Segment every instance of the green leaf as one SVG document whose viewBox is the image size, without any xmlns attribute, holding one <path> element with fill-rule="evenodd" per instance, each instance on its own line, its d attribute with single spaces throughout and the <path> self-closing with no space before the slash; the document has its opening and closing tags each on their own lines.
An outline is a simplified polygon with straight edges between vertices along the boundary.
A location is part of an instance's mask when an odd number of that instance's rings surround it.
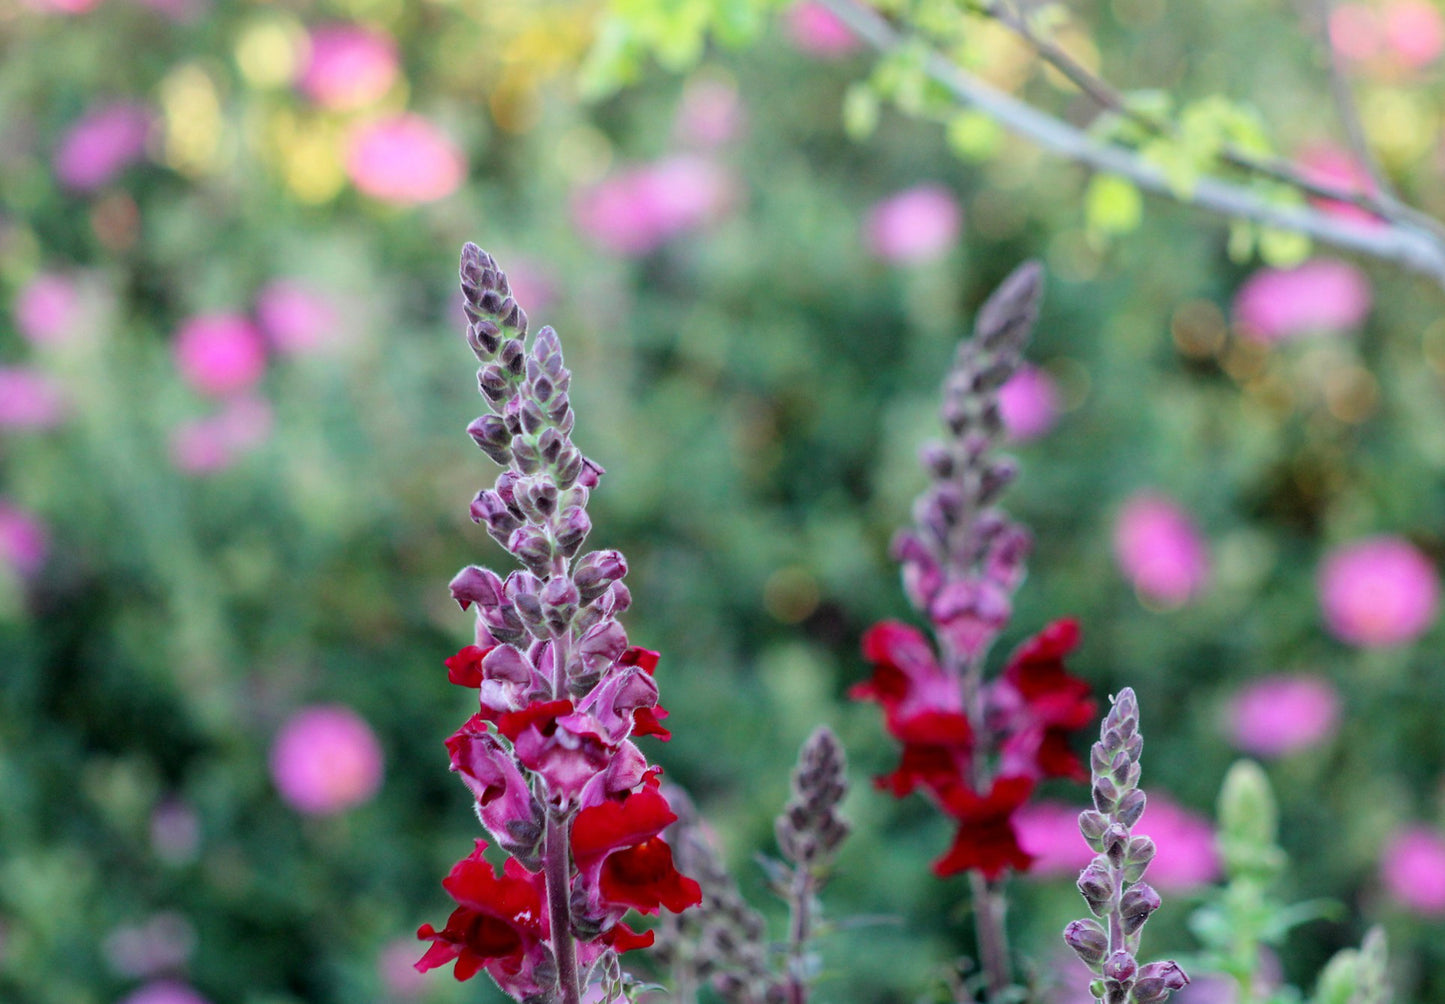
<svg viewBox="0 0 1445 1004">
<path fill-rule="evenodd" d="M 996 154 L 1002 146 L 1004 135 L 1002 127 L 990 116 L 976 110 L 966 110 L 952 116 L 947 123 L 945 134 L 948 145 L 957 155 L 967 160 L 980 161 L 987 160 Z"/>
<path fill-rule="evenodd" d="M 1085 196 L 1085 216 L 1088 228 L 1095 233 L 1108 235 L 1128 233 L 1138 227 L 1142 217 L 1142 198 L 1138 189 L 1130 180 L 1117 175 L 1103 173 L 1094 175 L 1089 184 Z"/>
<path fill-rule="evenodd" d="M 1237 264 L 1242 264 L 1246 262 L 1253 256 L 1256 239 L 1256 227 L 1251 221 L 1243 219 L 1231 219 L 1229 225 L 1229 234 L 1227 252 L 1231 261 Z"/>
<path fill-rule="evenodd" d="M 1312 244 L 1309 237 L 1299 232 L 1266 227 L 1260 229 L 1259 248 L 1261 257 L 1271 266 L 1279 268 L 1288 268 L 1296 266 L 1308 258 L 1311 252 Z"/>
<path fill-rule="evenodd" d="M 868 138 L 876 129 L 879 116 L 879 102 L 878 97 L 872 86 L 866 83 L 855 83 L 848 88 L 843 101 L 843 127 L 848 136 L 855 141 L 861 141 Z"/>
</svg>

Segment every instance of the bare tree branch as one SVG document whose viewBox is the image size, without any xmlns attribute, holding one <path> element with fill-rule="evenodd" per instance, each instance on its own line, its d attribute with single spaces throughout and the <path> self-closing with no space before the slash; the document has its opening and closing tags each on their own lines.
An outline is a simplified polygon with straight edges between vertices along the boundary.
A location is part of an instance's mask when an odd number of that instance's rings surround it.
<svg viewBox="0 0 1445 1004">
<path fill-rule="evenodd" d="M 981 111 L 1012 131 L 1057 154 L 1097 170 L 1121 175 L 1146 191 L 1222 215 L 1247 219 L 1275 228 L 1299 232 L 1321 242 L 1378 259 L 1390 261 L 1427 276 L 1445 289 L 1445 242 L 1439 235 L 1439 223 L 1405 206 L 1364 205 L 1384 218 L 1378 225 L 1360 224 L 1309 208 L 1276 204 L 1237 184 L 1210 177 L 1199 178 L 1186 192 L 1171 186 L 1164 172 L 1127 147 L 1097 140 L 1081 130 L 981 81 L 932 49 L 923 59 L 924 72 L 958 101 Z M 897 51 L 911 41 L 874 10 L 858 0 L 820 0 L 862 39 L 884 54 Z M 1361 193 L 1334 191 L 1280 171 L 1270 175 L 1303 191 L 1357 204 Z"/>
</svg>

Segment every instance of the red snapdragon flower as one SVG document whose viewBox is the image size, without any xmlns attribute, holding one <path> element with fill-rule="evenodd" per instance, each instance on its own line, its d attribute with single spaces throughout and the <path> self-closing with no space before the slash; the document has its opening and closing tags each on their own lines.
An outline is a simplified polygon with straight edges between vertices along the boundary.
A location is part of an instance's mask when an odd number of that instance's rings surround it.
<svg viewBox="0 0 1445 1004">
<path fill-rule="evenodd" d="M 998 703 L 1012 706 L 1006 716 L 1009 734 L 1002 748 L 1005 770 L 1017 771 L 1036 777 L 1064 777 L 1081 782 L 1089 777 L 1077 755 L 1068 747 L 1068 734 L 1092 723 L 1096 708 L 1088 683 L 1065 672 L 1064 659 L 1079 645 L 1079 624 L 1071 618 L 1053 622 L 1018 648 L 1008 663 L 994 693 Z"/>
<path fill-rule="evenodd" d="M 987 795 L 981 797 L 965 784 L 960 784 L 942 799 L 942 808 L 961 824 L 950 849 L 932 865 L 936 875 L 943 877 L 976 868 L 988 879 L 995 879 L 1007 866 L 1025 872 L 1034 858 L 1020 847 L 1012 820 L 1013 814 L 1028 798 L 1035 786 L 1031 778 L 1007 775 L 996 779 Z"/>
<path fill-rule="evenodd" d="M 478 839 L 472 853 L 457 863 L 442 884 L 458 905 L 441 931 L 426 923 L 418 931 L 418 938 L 433 943 L 415 967 L 421 973 L 455 961 L 454 976 L 466 981 L 484 967 L 503 989 L 520 999 L 543 988 L 532 975 L 537 965 L 547 958 L 546 942 L 549 935 L 543 875 L 526 870 L 515 858 L 509 858 L 500 876 L 483 856 L 486 842 Z"/>
<path fill-rule="evenodd" d="M 641 790 L 582 809 L 572 823 L 572 849 L 582 887 L 588 890 L 590 908 L 595 915 L 620 914 L 628 908 L 655 915 L 662 906 L 675 913 L 702 902 L 699 883 L 680 874 L 675 868 L 670 847 L 658 835 L 677 818 L 659 790 L 656 774 L 648 775 Z"/>
</svg>

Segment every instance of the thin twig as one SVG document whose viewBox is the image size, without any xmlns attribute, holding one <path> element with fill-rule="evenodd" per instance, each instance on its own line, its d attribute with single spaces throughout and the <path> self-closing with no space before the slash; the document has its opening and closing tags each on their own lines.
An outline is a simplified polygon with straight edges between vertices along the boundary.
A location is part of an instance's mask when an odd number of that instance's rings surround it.
<svg viewBox="0 0 1445 1004">
<path fill-rule="evenodd" d="M 1311 177 L 1289 161 L 1276 156 L 1258 156 L 1226 141 L 1219 153 L 1220 159 L 1229 166 L 1293 187 L 1306 195 L 1355 207 L 1383 219 L 1413 224 L 1445 242 L 1445 224 L 1402 203 L 1389 190 L 1377 168 L 1370 191 Z M 1167 138 L 1179 138 L 1178 128 L 1172 123 L 1147 114 L 1130 105 L 1122 94 L 1055 43 L 1033 30 L 1025 15 L 1013 9 L 1002 1 L 997 3 L 985 3 L 978 10 L 1011 30 L 1031 46 L 1042 59 L 1070 81 L 1102 108 L 1122 117 L 1154 135 Z M 1337 64 L 1331 67 L 1337 103 L 1341 100 L 1339 90 L 1344 84 Z M 1343 106 L 1353 112 L 1355 107 L 1346 87 Z M 1361 137 L 1357 143 L 1369 155 Z"/>
<path fill-rule="evenodd" d="M 1414 218 L 1391 219 L 1376 225 L 1360 225 L 1310 208 L 1275 204 L 1238 185 L 1208 177 L 1198 179 L 1187 191 L 1172 186 L 1164 172 L 1127 147 L 1098 141 L 1081 130 L 988 85 L 932 50 L 923 58 L 923 71 L 957 100 L 979 110 L 1012 131 L 1061 156 L 1128 179 L 1142 189 L 1196 207 L 1227 216 L 1245 218 L 1270 227 L 1302 233 L 1321 242 L 1400 265 L 1427 276 L 1445 289 L 1445 243 Z M 860 37 L 882 53 L 893 53 L 906 43 L 902 35 L 878 13 L 855 0 L 819 0 Z"/>
<path fill-rule="evenodd" d="M 1369 145 L 1350 84 L 1330 34 L 1331 0 L 1314 0 L 1312 14 L 1317 23 L 1315 29 L 1320 42 L 1337 115 L 1345 132 L 1348 145 L 1354 157 L 1366 173 L 1371 187 L 1383 197 L 1394 201 L 1395 197 L 1384 171 Z M 1305 11 L 1302 16 L 1308 18 L 1311 12 Z"/>
</svg>

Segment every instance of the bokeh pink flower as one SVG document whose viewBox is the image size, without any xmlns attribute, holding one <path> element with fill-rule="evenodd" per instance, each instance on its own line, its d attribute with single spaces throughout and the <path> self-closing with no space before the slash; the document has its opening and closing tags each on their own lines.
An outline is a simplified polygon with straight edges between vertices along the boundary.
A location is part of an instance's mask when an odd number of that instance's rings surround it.
<svg viewBox="0 0 1445 1004">
<path fill-rule="evenodd" d="M 1152 491 L 1141 491 L 1130 497 L 1118 513 L 1113 530 L 1113 550 L 1119 569 L 1144 601 L 1160 607 L 1177 608 L 1199 595 L 1208 583 L 1209 563 L 1204 540 L 1189 514 L 1170 498 Z"/>
<path fill-rule="evenodd" d="M 27 367 L 0 367 L 0 430 L 41 430 L 53 428 L 62 422 L 67 412 L 66 399 L 59 385 L 47 375 Z"/>
<path fill-rule="evenodd" d="M 923 184 L 902 191 L 875 204 L 868 213 L 863 228 L 864 243 L 871 254 L 885 261 L 900 264 L 917 264 L 935 260 L 946 254 L 957 242 L 962 224 L 962 211 L 954 195 L 940 184 Z"/>
<path fill-rule="evenodd" d="M 56 346 L 67 342 L 82 318 L 80 295 L 75 283 L 67 277 L 52 273 L 41 273 L 33 278 L 20 289 L 12 306 L 12 317 L 18 331 L 30 343 L 37 346 Z"/>
<path fill-rule="evenodd" d="M 272 347 L 285 354 L 302 355 L 323 351 L 339 342 L 342 334 L 340 312 L 332 298 L 300 283 L 283 279 L 271 282 L 258 293 L 255 305 L 256 321 Z"/>
<path fill-rule="evenodd" d="M 270 751 L 271 776 L 283 800 L 299 812 L 311 815 L 331 815 L 350 809 L 371 799 L 380 788 L 384 770 L 382 750 L 370 726 L 357 713 L 342 704 L 315 705 L 299 711 L 283 726 Z"/>
<path fill-rule="evenodd" d="M 1412 641 L 1429 629 L 1437 617 L 1440 585 L 1437 570 L 1425 556 L 1403 538 L 1379 535 L 1341 546 L 1328 553 L 1317 574 L 1318 595 L 1326 628 L 1336 637 L 1349 644 L 1366 648 L 1394 646 Z"/>
<path fill-rule="evenodd" d="M 1077 877 L 1078 873 L 1095 855 L 1079 831 L 1078 818 L 1085 806 L 1049 800 L 1027 802 L 1017 810 L 1012 818 L 1020 847 L 1035 858 L 1027 874 L 1036 878 Z"/>
<path fill-rule="evenodd" d="M 152 977 L 177 970 L 185 964 L 196 946 L 196 931 L 184 915 L 173 911 L 162 911 L 134 924 L 123 925 L 112 930 L 102 941 L 102 950 L 112 971 L 120 975 L 135 978 Z"/>
<path fill-rule="evenodd" d="M 1057 385 L 1047 373 L 1035 367 L 1024 365 L 999 389 L 999 411 L 1006 432 L 1014 441 L 1027 441 L 1046 434 L 1055 426 L 1060 409 L 1060 399 Z"/>
<path fill-rule="evenodd" d="M 266 368 L 266 348 L 261 334 L 247 318 L 238 314 L 215 313 L 194 316 L 183 323 L 173 339 L 173 355 L 178 370 L 189 385 L 202 394 L 223 397 L 248 391 L 261 379 Z"/>
<path fill-rule="evenodd" d="M 416 939 L 409 937 L 401 937 L 388 942 L 377 955 L 377 972 L 381 982 L 393 999 L 412 1000 L 422 996 L 428 985 L 427 977 L 415 969 L 414 964 L 416 957 Z"/>
<path fill-rule="evenodd" d="M 56 150 L 53 163 L 56 178 L 65 187 L 82 193 L 102 188 L 127 167 L 142 158 L 153 123 L 152 112 L 144 106 L 131 102 L 117 102 L 97 107 L 88 112 L 65 133 Z"/>
<path fill-rule="evenodd" d="M 1323 677 L 1310 674 L 1279 674 L 1255 680 L 1239 690 L 1228 703 L 1227 724 L 1230 739 L 1237 748 L 1257 756 L 1274 758 L 1319 745 L 1331 737 L 1336 729 L 1340 712 L 1340 698 L 1334 687 Z"/>
<path fill-rule="evenodd" d="M 843 22 L 829 9 L 815 0 L 799 0 L 787 8 L 783 15 L 786 35 L 789 40 L 798 50 L 811 55 L 826 58 L 836 58 L 855 51 L 859 46 L 858 40 Z"/>
<path fill-rule="evenodd" d="M 380 201 L 402 206 L 411 206 L 437 201 L 455 192 L 465 179 L 467 168 L 465 156 L 457 145 L 429 120 L 419 115 L 406 113 L 364 122 L 351 133 L 346 160 L 347 172 L 356 188 L 364 194 Z"/>
<path fill-rule="evenodd" d="M 219 411 L 212 415 L 183 423 L 174 429 L 170 438 L 171 459 L 176 468 L 184 473 L 198 477 L 217 473 L 230 467 L 241 457 L 257 448 L 269 437 L 273 426 L 272 406 L 262 399 L 242 396 L 228 399 Z"/>
<path fill-rule="evenodd" d="M 350 23 L 331 23 L 312 28 L 308 37 L 308 55 L 298 81 L 299 88 L 313 103 L 332 110 L 351 111 L 369 106 L 385 96 L 398 78 L 399 60 L 396 43 L 391 37 L 379 31 Z"/>
<path fill-rule="evenodd" d="M 1317 143 L 1304 149 L 1297 158 L 1301 173 L 1313 182 L 1354 193 L 1369 193 L 1376 189 L 1367 169 L 1349 152 L 1343 148 L 1329 143 Z M 1329 214 L 1365 227 L 1377 227 L 1384 224 L 1380 217 L 1360 207 L 1344 201 L 1315 197 L 1310 197 L 1311 204 Z"/>
<path fill-rule="evenodd" d="M 169 980 L 159 980 L 146 984 L 123 999 L 119 1004 L 209 1004 L 209 1002 L 190 987 L 182 983 Z"/>
<path fill-rule="evenodd" d="M 716 149 L 736 139 L 742 131 L 745 123 L 745 112 L 736 86 L 725 80 L 708 77 L 691 81 L 684 90 L 674 122 L 674 133 L 682 143 L 705 150 Z"/>
<path fill-rule="evenodd" d="M 580 232 L 597 246 L 623 255 L 638 256 L 648 254 L 675 237 L 697 229 L 720 217 L 733 200 L 734 186 L 731 175 L 716 163 L 698 155 L 678 154 L 641 166 L 625 169 L 578 193 L 573 204 L 573 219 Z"/>
<path fill-rule="evenodd" d="M 1358 327 L 1369 314 L 1372 303 L 1371 286 L 1364 274 L 1352 264 L 1332 259 L 1315 259 L 1291 269 L 1261 269 L 1249 277 L 1236 295 L 1233 308 L 1235 322 L 1241 334 L 1257 342 L 1279 342 L 1303 335 L 1329 331 L 1346 331 Z"/>
<path fill-rule="evenodd" d="M 0 565 L 8 568 L 23 578 L 32 578 L 39 573 L 45 563 L 49 550 L 49 533 L 45 525 L 38 516 L 0 497 Z"/>
<path fill-rule="evenodd" d="M 1148 881 L 1162 891 L 1180 891 L 1211 883 L 1220 876 L 1221 866 L 1216 847 L 1216 836 L 1212 825 L 1206 817 L 1180 806 L 1165 795 L 1155 790 L 1147 790 L 1148 800 L 1143 820 L 1134 828 L 1134 833 L 1145 833 L 1155 842 L 1157 852 L 1148 869 Z"/>
<path fill-rule="evenodd" d="M 1445 839 L 1433 829 L 1416 825 L 1398 830 L 1388 841 L 1381 855 L 1380 876 L 1385 889 L 1391 898 L 1409 911 L 1428 917 L 1445 916 Z"/>
</svg>

